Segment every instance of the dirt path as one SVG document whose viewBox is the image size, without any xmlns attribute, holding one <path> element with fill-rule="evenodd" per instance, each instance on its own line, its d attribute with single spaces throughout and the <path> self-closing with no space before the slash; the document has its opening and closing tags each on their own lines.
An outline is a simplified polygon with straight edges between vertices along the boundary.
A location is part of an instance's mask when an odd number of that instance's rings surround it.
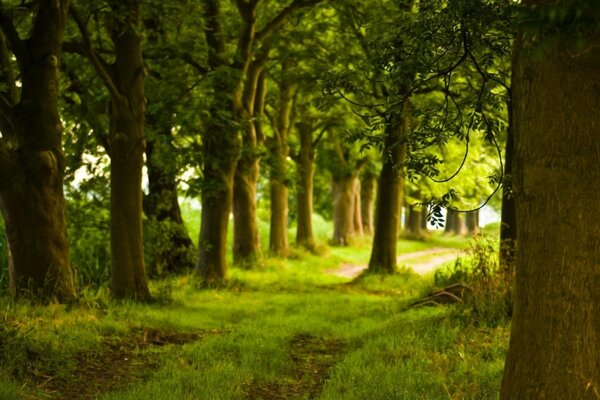
<svg viewBox="0 0 600 400">
<path fill-rule="evenodd" d="M 397 257 L 398 266 L 405 266 L 411 268 L 417 273 L 423 275 L 438 268 L 445 263 L 454 260 L 462 251 L 458 249 L 446 248 L 434 248 L 421 251 L 403 254 Z M 346 264 L 342 264 L 338 269 L 325 271 L 329 274 L 351 279 L 354 278 L 367 268 L 367 265 Z"/>
</svg>

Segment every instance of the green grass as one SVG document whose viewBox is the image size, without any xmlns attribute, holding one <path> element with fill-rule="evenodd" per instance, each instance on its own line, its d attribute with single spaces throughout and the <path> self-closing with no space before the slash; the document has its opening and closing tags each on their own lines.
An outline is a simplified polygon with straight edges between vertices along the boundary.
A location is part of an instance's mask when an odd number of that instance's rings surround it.
<svg viewBox="0 0 600 400">
<path fill-rule="evenodd" d="M 325 273 L 343 263 L 367 263 L 369 254 L 369 240 L 358 240 L 355 247 L 333 248 L 319 256 L 297 250 L 291 260 L 268 258 L 255 270 L 232 268 L 228 287 L 216 290 L 200 290 L 191 276 L 151 283 L 153 292 L 166 294 L 162 301 L 151 304 L 119 303 L 109 300 L 105 292 L 85 292 L 80 305 L 71 307 L 56 305 L 37 306 L 24 302 L 0 304 L 4 311 L 0 326 L 0 399 L 33 398 L 61 399 L 67 387 L 91 388 L 99 392 L 98 399 L 174 399 L 310 398 L 309 392 L 322 399 L 492 399 L 497 396 L 508 335 L 508 327 L 487 328 L 475 326 L 463 310 L 447 308 L 409 310 L 408 305 L 432 287 L 432 277 L 422 277 L 405 269 L 390 277 L 368 276 L 356 282 Z M 442 246 L 452 247 L 455 240 L 441 237 L 432 243 L 400 241 L 398 247 L 406 252 Z M 156 343 L 147 341 L 146 335 L 154 329 L 164 336 Z M 107 367 L 114 366 L 115 374 L 100 374 L 95 368 L 102 363 Z M 182 340 L 169 345 L 168 338 L 184 338 L 186 333 L 199 340 Z M 119 384 L 114 384 L 114 375 L 120 376 Z"/>
</svg>

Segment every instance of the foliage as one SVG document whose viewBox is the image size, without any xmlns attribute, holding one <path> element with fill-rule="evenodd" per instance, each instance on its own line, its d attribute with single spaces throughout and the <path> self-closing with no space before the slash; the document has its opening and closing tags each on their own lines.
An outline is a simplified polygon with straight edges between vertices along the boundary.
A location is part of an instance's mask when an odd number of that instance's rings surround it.
<svg viewBox="0 0 600 400">
<path fill-rule="evenodd" d="M 68 232 L 71 260 L 79 285 L 83 287 L 90 286 L 97 289 L 106 285 L 109 280 L 111 263 L 110 256 L 109 215 L 106 193 L 90 194 L 74 189 L 67 198 L 68 226 Z"/>
<path fill-rule="evenodd" d="M 460 282 L 468 285 L 472 290 L 466 293 L 464 306 L 468 313 L 467 319 L 472 319 L 475 323 L 493 327 L 507 323 L 510 319 L 512 314 L 512 295 L 514 276 L 514 270 L 500 268 L 498 260 L 498 242 L 487 235 L 476 235 L 466 249 L 466 256 L 458 258 L 454 265 L 436 272 L 434 279 L 436 286 L 443 287 Z"/>
</svg>

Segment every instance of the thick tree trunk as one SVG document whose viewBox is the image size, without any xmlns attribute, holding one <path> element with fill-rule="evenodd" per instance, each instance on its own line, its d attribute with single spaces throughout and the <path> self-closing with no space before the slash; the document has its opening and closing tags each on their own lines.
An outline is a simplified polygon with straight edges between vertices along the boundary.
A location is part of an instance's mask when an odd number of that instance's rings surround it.
<svg viewBox="0 0 600 400">
<path fill-rule="evenodd" d="M 242 98 L 242 120 L 246 123 L 242 142 L 243 148 L 242 153 L 237 165 L 234 178 L 233 205 L 233 223 L 234 227 L 233 244 L 233 254 L 235 262 L 246 266 L 250 266 L 261 257 L 260 239 L 258 227 L 257 206 L 257 188 L 259 177 L 259 147 L 264 139 L 258 136 L 256 119 L 260 119 L 264 106 L 265 85 L 264 78 L 260 80 L 264 63 L 256 61 L 249 64 L 245 79 L 245 83 Z M 257 96 L 259 89 L 261 93 Z"/>
<path fill-rule="evenodd" d="M 227 272 L 228 268 L 226 256 L 228 223 L 232 208 L 233 188 L 233 179 L 239 154 L 239 139 L 236 130 L 224 131 L 219 127 L 214 127 L 203 136 L 204 143 L 204 154 L 216 157 L 209 162 L 205 162 L 203 170 L 204 185 L 202 191 L 202 200 L 201 223 L 199 238 L 199 256 L 196 266 L 196 271 L 202 278 L 205 285 L 222 285 L 227 279 Z"/>
<path fill-rule="evenodd" d="M 260 257 L 260 240 L 257 221 L 257 186 L 259 175 L 259 162 L 255 144 L 251 145 L 246 143 L 244 150 L 237 166 L 234 178 L 233 203 L 233 224 L 234 228 L 233 243 L 233 254 L 235 262 L 249 266 Z M 254 127 L 247 127 L 247 129 L 254 129 Z"/>
<path fill-rule="evenodd" d="M 517 228 L 515 199 L 512 193 L 512 183 L 514 144 L 512 109 L 512 100 L 508 102 L 509 115 L 509 122 L 506 147 L 505 151 L 504 172 L 505 178 L 509 186 L 505 183 L 502 189 L 502 202 L 501 215 L 500 238 L 500 249 L 499 256 L 500 266 L 502 270 L 509 271 L 513 269 L 514 265 L 514 256 L 517 238 Z"/>
<path fill-rule="evenodd" d="M 393 121 L 387 126 L 383 154 L 383 164 L 380 174 L 377 191 L 376 210 L 373 243 L 368 269 L 372 273 L 390 274 L 396 272 L 396 248 L 401 210 L 401 200 L 403 195 L 404 185 L 399 167 L 405 160 L 407 152 L 406 138 L 408 133 L 408 120 L 404 118 L 397 121 Z"/>
<path fill-rule="evenodd" d="M 373 205 L 375 197 L 376 181 L 376 176 L 371 174 L 363 174 L 361 181 L 361 214 L 364 234 L 372 235 L 373 231 Z"/>
<path fill-rule="evenodd" d="M 452 217 L 454 221 L 453 224 L 452 229 L 452 233 L 456 235 L 464 235 L 466 231 L 465 219 L 462 213 L 456 212 L 455 214 L 454 212 Z"/>
<path fill-rule="evenodd" d="M 9 43 L 19 62 L 22 91 L 19 103 L 16 94 L 11 101 L 18 102 L 11 111 L 12 133 L 3 128 L 3 137 L 0 141 L 0 206 L 5 223 L 10 253 L 9 268 L 11 292 L 19 296 L 28 292 L 45 299 L 55 298 L 65 302 L 75 299 L 75 291 L 69 258 L 63 189 L 64 161 L 61 139 L 63 129 L 57 106 L 59 63 L 65 23 L 68 13 L 69 1 L 46 1 L 39 4 L 31 35 L 26 42 Z M 18 152 L 1 143 L 13 134 L 18 140 Z"/>
<path fill-rule="evenodd" d="M 111 236 L 111 283 L 113 295 L 118 298 L 130 298 L 147 301 L 150 297 L 145 271 L 143 251 L 142 212 L 142 170 L 144 163 L 143 155 L 145 147 L 144 126 L 145 99 L 144 94 L 144 65 L 142 57 L 141 40 L 139 33 L 140 17 L 139 4 L 134 0 L 126 2 L 120 2 L 112 6 L 114 10 L 122 10 L 125 18 L 115 18 L 112 38 L 115 45 L 115 62 L 113 72 L 113 80 L 120 95 L 113 94 L 111 114 L 110 146 L 111 168 L 111 216 L 110 220 Z"/>
<path fill-rule="evenodd" d="M 313 144 L 312 131 L 312 125 L 299 123 L 298 126 L 298 131 L 300 138 L 300 148 L 297 160 L 298 177 L 296 181 L 297 203 L 297 221 L 296 244 L 312 251 L 315 247 L 315 242 L 312 225 L 313 203 L 313 188 L 314 166 L 315 153 Z"/>
<path fill-rule="evenodd" d="M 444 233 L 447 234 L 453 234 L 458 229 L 457 227 L 459 224 L 458 217 L 458 213 L 449 209 L 447 209 L 447 210 L 444 227 Z"/>
<path fill-rule="evenodd" d="M 513 62 L 512 82 L 515 152 L 513 183 L 517 210 L 516 289 L 510 341 L 501 392 L 501 399 L 597 399 L 600 392 L 600 270 L 600 225 L 594 222 L 594 212 L 600 203 L 600 147 L 598 139 L 600 100 L 600 39 L 596 33 L 584 41 L 584 49 L 580 50 L 556 39 L 542 55 L 532 56 L 525 51 L 530 44 L 518 37 Z M 530 0 L 528 4 L 539 4 Z"/>
<path fill-rule="evenodd" d="M 146 150 L 146 162 L 148 173 L 148 194 L 144 199 L 143 205 L 146 216 L 159 224 L 159 228 L 164 225 L 165 229 L 161 233 L 161 241 L 169 244 L 156 250 L 149 250 L 152 252 L 153 266 L 149 266 L 148 270 L 153 274 L 176 273 L 193 268 L 193 245 L 182 217 L 178 197 L 176 173 L 176 166 L 163 158 L 174 155 L 175 150 L 171 144 L 170 130 L 161 133 L 165 141 L 148 142 Z M 166 151 L 156 152 L 156 146 L 168 146 Z"/>
<path fill-rule="evenodd" d="M 333 216 L 334 222 L 333 245 L 344 246 L 349 245 L 354 234 L 353 228 L 354 224 L 353 218 L 354 214 L 354 181 L 355 177 L 352 175 L 346 175 L 348 176 L 334 177 L 332 186 L 333 198 Z"/>
<path fill-rule="evenodd" d="M 480 229 L 479 228 L 479 210 L 475 211 L 469 212 L 465 214 L 465 222 L 467 233 L 470 235 L 474 235 L 478 233 L 479 233 Z"/>
</svg>

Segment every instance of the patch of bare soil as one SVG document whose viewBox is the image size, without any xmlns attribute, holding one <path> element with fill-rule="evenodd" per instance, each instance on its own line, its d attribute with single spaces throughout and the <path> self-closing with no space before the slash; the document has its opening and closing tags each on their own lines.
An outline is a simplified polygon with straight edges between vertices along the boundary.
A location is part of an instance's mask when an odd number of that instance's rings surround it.
<svg viewBox="0 0 600 400">
<path fill-rule="evenodd" d="M 421 251 L 408 253 L 398 256 L 397 261 L 399 265 L 403 265 L 412 269 L 417 273 L 422 275 L 438 268 L 443 264 L 456 258 L 461 252 L 461 250 L 448 248 L 433 248 Z M 346 278 L 352 279 L 358 277 L 367 267 L 366 265 L 346 264 L 342 264 L 338 269 L 325 271 L 326 273 Z M 438 256 L 424 261 L 413 261 L 426 256 L 434 255 L 438 253 Z"/>
<path fill-rule="evenodd" d="M 272 400 L 306 398 L 313 399 L 317 398 L 329 376 L 328 371 L 336 362 L 343 349 L 343 345 L 340 341 L 302 334 L 296 336 L 290 341 L 289 348 L 290 356 L 294 365 L 289 371 L 276 382 L 254 382 L 246 388 L 247 399 L 258 400 Z"/>
<path fill-rule="evenodd" d="M 134 329 L 125 339 L 114 340 L 106 340 L 100 348 L 94 351 L 84 351 L 77 354 L 72 361 L 76 364 L 73 370 L 73 375 L 65 378 L 42 373 L 36 373 L 37 388 L 43 390 L 49 398 L 65 400 L 83 400 L 92 399 L 100 394 L 122 388 L 130 384 L 143 380 L 148 373 L 158 368 L 157 355 L 145 351 L 152 347 L 168 345 L 181 345 L 200 340 L 208 336 L 224 333 L 218 330 L 202 330 L 182 333 L 152 328 Z"/>
</svg>

